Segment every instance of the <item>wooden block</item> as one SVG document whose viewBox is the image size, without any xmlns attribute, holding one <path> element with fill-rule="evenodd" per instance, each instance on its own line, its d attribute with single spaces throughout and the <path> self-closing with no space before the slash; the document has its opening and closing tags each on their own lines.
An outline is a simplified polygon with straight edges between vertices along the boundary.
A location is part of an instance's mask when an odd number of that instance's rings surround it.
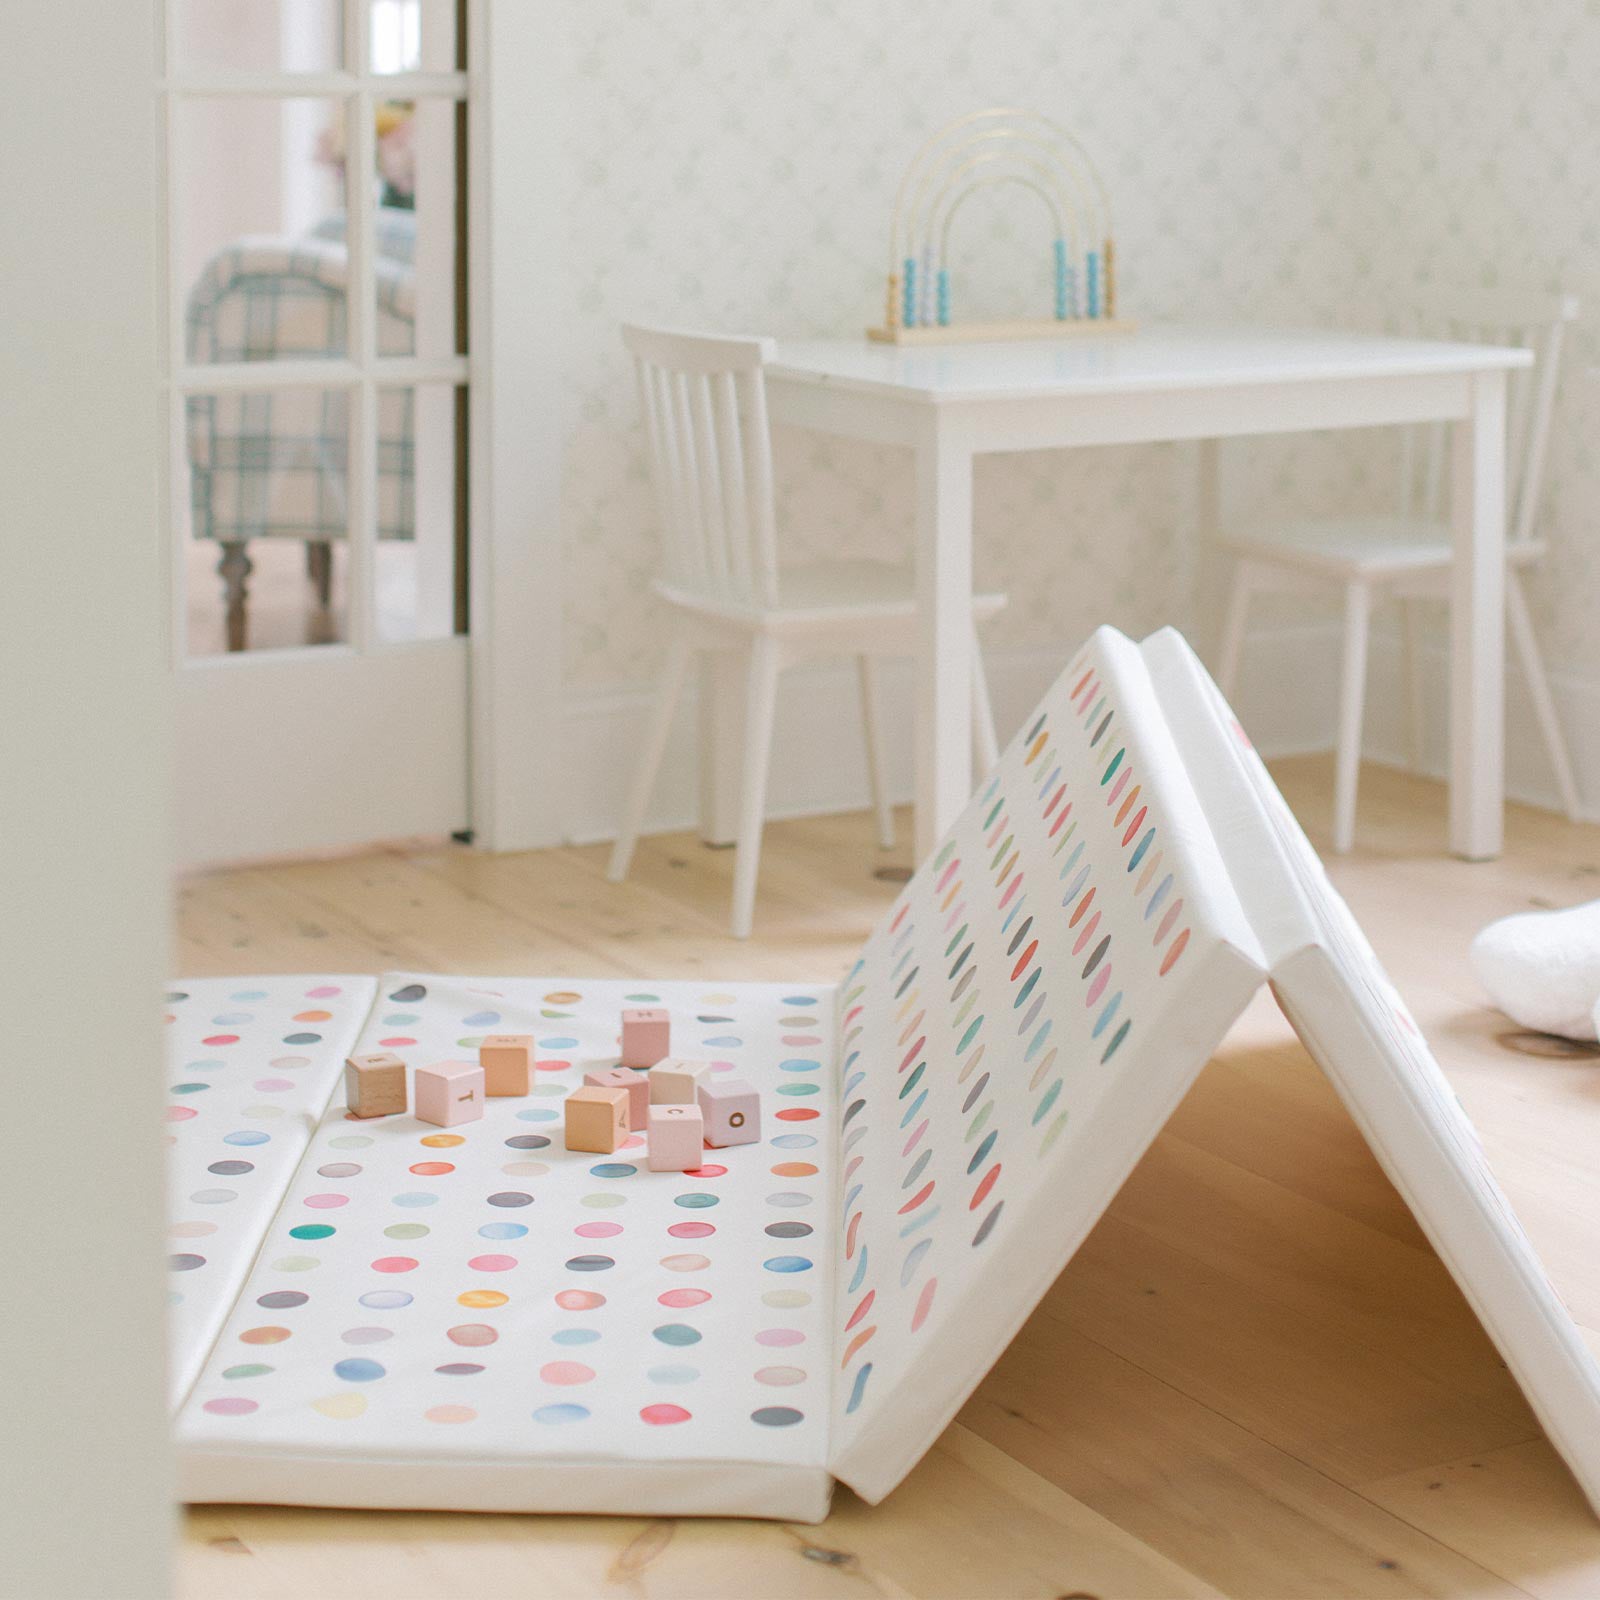
<svg viewBox="0 0 1600 1600">
<path fill-rule="evenodd" d="M 479 1062 L 485 1073 L 485 1093 L 490 1096 L 519 1096 L 528 1094 L 533 1070 L 534 1041 L 531 1035 L 493 1035 L 485 1037 L 479 1048 Z"/>
<path fill-rule="evenodd" d="M 567 1150 L 606 1154 L 612 1154 L 627 1137 L 629 1096 L 624 1089 L 586 1084 L 568 1093 L 564 1103 L 564 1141 Z"/>
<path fill-rule="evenodd" d="M 642 1132 L 646 1130 L 649 1099 L 649 1078 L 645 1073 L 625 1068 L 615 1068 L 588 1072 L 584 1076 L 584 1085 L 621 1090 L 628 1096 L 628 1128 L 634 1132 Z"/>
<path fill-rule="evenodd" d="M 640 1069 L 652 1067 L 670 1054 L 670 1020 L 668 1011 L 663 1008 L 632 1008 L 623 1010 L 621 1016 L 621 1064 L 625 1067 Z"/>
<path fill-rule="evenodd" d="M 417 1069 L 415 1075 L 415 1114 L 418 1119 L 446 1127 L 481 1118 L 484 1104 L 484 1072 L 477 1063 L 465 1061 L 447 1061 Z"/>
<path fill-rule="evenodd" d="M 365 1118 L 404 1113 L 407 1108 L 405 1065 L 401 1058 L 388 1051 L 347 1058 L 345 1066 L 345 1091 L 347 1108 L 354 1117 Z"/>
<path fill-rule="evenodd" d="M 647 1163 L 652 1171 L 686 1171 L 702 1166 L 704 1122 L 698 1105 L 674 1104 L 653 1104 L 649 1110 Z"/>
<path fill-rule="evenodd" d="M 720 1148 L 759 1141 L 760 1135 L 760 1093 L 747 1082 L 734 1078 L 716 1078 L 706 1075 L 697 1087 L 697 1099 L 704 1123 L 704 1141 L 709 1147 Z"/>
<path fill-rule="evenodd" d="M 651 1105 L 676 1104 L 696 1105 L 698 1086 L 710 1072 L 709 1062 L 669 1057 L 659 1062 L 648 1074 L 649 1097 Z"/>
</svg>

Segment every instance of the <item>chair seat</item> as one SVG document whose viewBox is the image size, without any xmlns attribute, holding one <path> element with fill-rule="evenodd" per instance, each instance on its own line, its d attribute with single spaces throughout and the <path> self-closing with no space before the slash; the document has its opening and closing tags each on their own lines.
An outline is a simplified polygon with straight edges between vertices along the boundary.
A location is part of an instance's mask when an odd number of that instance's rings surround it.
<svg viewBox="0 0 1600 1600">
<path fill-rule="evenodd" d="M 1231 551 L 1248 559 L 1337 578 L 1362 577 L 1374 578 L 1395 577 L 1449 569 L 1454 552 L 1449 524 L 1427 519 L 1387 516 L 1293 522 L 1249 533 L 1225 535 L 1223 542 Z M 1508 549 L 1508 560 L 1519 566 L 1536 559 L 1544 550 L 1542 542 L 1526 541 Z"/>
<path fill-rule="evenodd" d="M 781 568 L 778 584 L 778 604 L 771 608 L 755 608 L 660 581 L 654 587 L 663 598 L 678 606 L 752 626 L 827 624 L 852 621 L 891 620 L 916 616 L 915 577 L 912 567 L 862 559 L 820 561 Z M 1006 594 L 986 593 L 973 596 L 974 617 L 981 621 L 993 616 L 1007 604 Z"/>
</svg>

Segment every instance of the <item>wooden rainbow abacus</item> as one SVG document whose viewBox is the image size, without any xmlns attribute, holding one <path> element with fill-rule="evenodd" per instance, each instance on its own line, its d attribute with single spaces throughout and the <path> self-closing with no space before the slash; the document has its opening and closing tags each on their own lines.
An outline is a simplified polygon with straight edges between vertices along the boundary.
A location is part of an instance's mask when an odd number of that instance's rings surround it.
<svg viewBox="0 0 1600 1600">
<path fill-rule="evenodd" d="M 1133 324 L 1116 318 L 1115 257 L 1108 202 L 1103 182 L 1078 141 L 1042 114 L 1014 108 L 994 108 L 958 117 L 930 138 L 914 158 L 899 188 L 892 222 L 885 325 L 867 330 L 869 339 L 900 344 L 1059 337 L 1129 330 Z M 1001 322 L 953 322 L 949 246 L 954 220 L 973 193 L 1005 184 L 1027 189 L 1044 201 L 1053 225 L 1050 265 L 1053 317 Z"/>
</svg>

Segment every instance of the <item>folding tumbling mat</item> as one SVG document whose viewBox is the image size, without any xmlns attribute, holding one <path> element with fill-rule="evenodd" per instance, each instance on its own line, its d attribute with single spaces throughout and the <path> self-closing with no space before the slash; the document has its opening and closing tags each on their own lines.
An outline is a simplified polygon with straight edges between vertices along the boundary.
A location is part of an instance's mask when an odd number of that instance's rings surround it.
<svg viewBox="0 0 1600 1600">
<path fill-rule="evenodd" d="M 1103 629 L 1082 649 L 838 983 L 662 983 L 386 975 L 181 981 L 173 989 L 174 1389 L 184 1495 L 194 1501 L 823 1518 L 836 1479 L 876 1502 L 908 1473 L 1021 1326 L 1262 982 L 1271 986 L 1485 1325 L 1592 1503 L 1600 1499 L 1600 1375 L 1486 1164 L 1474 1132 L 1412 1020 L 1217 692 L 1181 638 L 1168 630 L 1138 645 Z M 762 1141 L 714 1152 L 689 1173 L 650 1173 L 639 1135 L 611 1157 L 564 1150 L 560 1101 L 588 1069 L 616 1064 L 619 1008 L 654 1003 L 670 1010 L 675 1054 L 700 1056 L 762 1089 Z M 538 1064 L 529 1096 L 489 1100 L 483 1120 L 444 1130 L 407 1116 L 349 1119 L 338 1068 L 352 1049 L 393 1049 L 412 1067 L 467 1053 L 493 1032 L 533 1033 Z"/>
</svg>

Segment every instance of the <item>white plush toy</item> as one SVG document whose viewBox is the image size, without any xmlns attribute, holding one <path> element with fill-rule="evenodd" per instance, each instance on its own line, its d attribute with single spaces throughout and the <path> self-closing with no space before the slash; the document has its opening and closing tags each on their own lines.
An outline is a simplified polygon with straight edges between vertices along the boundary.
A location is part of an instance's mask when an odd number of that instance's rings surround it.
<svg viewBox="0 0 1600 1600">
<path fill-rule="evenodd" d="M 1522 1027 L 1581 1040 L 1595 1040 L 1600 1029 L 1600 899 L 1560 911 L 1518 913 L 1494 922 L 1477 934 L 1470 951 L 1473 967 L 1494 1004 Z"/>
</svg>

